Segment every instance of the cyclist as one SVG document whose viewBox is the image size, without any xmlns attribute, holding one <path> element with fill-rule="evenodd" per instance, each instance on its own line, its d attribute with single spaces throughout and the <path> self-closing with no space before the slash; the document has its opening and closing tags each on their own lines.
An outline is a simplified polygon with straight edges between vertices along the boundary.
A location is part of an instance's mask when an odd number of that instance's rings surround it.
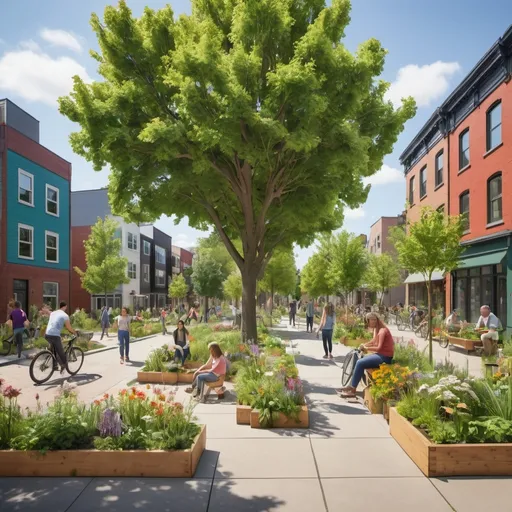
<svg viewBox="0 0 512 512">
<path fill-rule="evenodd" d="M 67 363 L 66 357 L 61 338 L 61 332 L 64 326 L 71 334 L 78 335 L 71 325 L 69 317 L 66 312 L 67 308 L 67 304 L 65 301 L 61 301 L 59 305 L 59 309 L 51 313 L 46 330 L 45 338 L 53 348 L 59 361 L 61 366 L 60 370 L 61 374 L 65 371 Z M 56 363 L 54 363 L 54 370 L 57 370 Z"/>
</svg>

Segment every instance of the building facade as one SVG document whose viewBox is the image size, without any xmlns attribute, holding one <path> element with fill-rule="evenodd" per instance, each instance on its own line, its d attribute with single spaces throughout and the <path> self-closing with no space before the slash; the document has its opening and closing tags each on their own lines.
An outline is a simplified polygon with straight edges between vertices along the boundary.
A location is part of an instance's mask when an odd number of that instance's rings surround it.
<svg viewBox="0 0 512 512">
<path fill-rule="evenodd" d="M 106 302 L 108 307 L 119 308 L 123 306 L 135 308 L 137 298 L 140 294 L 140 278 L 141 266 L 140 249 L 141 239 L 139 226 L 133 223 L 126 223 L 122 218 L 113 216 L 109 205 L 107 189 L 99 189 L 71 192 L 71 231 L 72 267 L 80 267 L 84 271 L 86 267 L 84 243 L 90 235 L 92 226 L 97 222 L 98 218 L 112 217 L 119 225 L 117 234 L 122 240 L 121 256 L 128 258 L 127 276 L 130 280 L 128 284 L 122 284 L 107 294 Z M 79 276 L 73 271 L 72 278 L 72 308 L 82 308 L 88 311 L 96 311 L 106 303 L 104 294 L 91 295 L 82 288 Z"/>
<path fill-rule="evenodd" d="M 0 101 L 0 270 L 2 281 L 0 289 L 0 317 L 5 317 L 8 302 L 12 297 L 21 302 L 23 309 L 27 311 L 31 305 L 49 304 L 54 309 L 61 300 L 69 300 L 70 284 L 70 200 L 71 164 L 41 145 L 39 141 L 39 122 L 10 101 L 5 99 Z"/>
<path fill-rule="evenodd" d="M 465 215 L 465 231 L 461 242 L 466 249 L 456 270 L 447 276 L 437 275 L 445 298 L 446 312 L 456 307 L 467 320 L 473 321 L 478 318 L 480 305 L 488 303 L 508 330 L 512 329 L 511 301 L 506 299 L 512 294 L 512 207 L 504 199 L 507 190 L 512 191 L 512 181 L 510 170 L 512 163 L 512 86 L 510 82 L 512 67 L 512 26 L 479 61 L 475 67 L 436 111 L 400 157 L 405 169 L 409 207 L 407 211 L 408 220 L 413 221 L 418 218 L 421 206 L 426 205 L 441 209 L 451 215 Z M 438 169 L 442 177 L 438 178 Z"/>
</svg>

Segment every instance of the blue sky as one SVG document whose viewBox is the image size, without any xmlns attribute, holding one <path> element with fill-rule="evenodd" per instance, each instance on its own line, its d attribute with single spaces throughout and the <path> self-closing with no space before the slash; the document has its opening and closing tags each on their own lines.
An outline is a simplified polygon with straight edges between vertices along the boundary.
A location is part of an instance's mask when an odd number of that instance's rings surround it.
<svg viewBox="0 0 512 512">
<path fill-rule="evenodd" d="M 392 216 L 401 212 L 405 203 L 405 185 L 398 159 L 401 152 L 434 110 L 500 36 L 512 22 L 512 2 L 508 0 L 433 0 L 426 2 L 407 0 L 353 0 L 352 21 L 346 32 L 345 44 L 352 52 L 362 40 L 377 37 L 389 52 L 383 78 L 391 82 L 390 99 L 395 100 L 408 94 L 415 97 L 419 106 L 417 116 L 408 123 L 392 154 L 385 157 L 383 170 L 371 180 L 372 188 L 367 203 L 356 210 L 347 212 L 344 228 L 357 233 L 368 233 L 370 225 L 381 216 Z M 41 143 L 73 164 L 73 191 L 107 185 L 108 171 L 94 172 L 88 163 L 73 153 L 68 143 L 68 136 L 76 127 L 57 112 L 56 97 L 69 91 L 71 75 L 78 74 L 93 79 L 97 78 L 95 62 L 88 54 L 88 49 L 97 47 L 89 22 L 90 12 L 102 13 L 105 5 L 117 3 L 104 0 L 90 0 L 83 2 L 64 0 L 16 0 L 3 9 L 0 36 L 0 98 L 8 97 L 39 120 L 41 124 Z M 193 245 L 197 237 L 205 235 L 188 227 L 184 221 L 176 227 L 171 219 L 161 219 L 157 225 L 171 234 L 177 244 L 185 247 Z M 140 14 L 146 5 L 156 9 L 170 2 L 176 14 L 190 13 L 190 0 L 127 0 L 135 15 Z M 314 249 L 296 250 L 299 266 L 303 266 Z"/>
</svg>

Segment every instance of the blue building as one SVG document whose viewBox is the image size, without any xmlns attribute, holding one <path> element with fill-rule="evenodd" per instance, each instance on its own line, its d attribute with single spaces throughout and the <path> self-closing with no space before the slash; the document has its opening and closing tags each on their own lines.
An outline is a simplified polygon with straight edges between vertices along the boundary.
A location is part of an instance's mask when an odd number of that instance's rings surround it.
<svg viewBox="0 0 512 512">
<path fill-rule="evenodd" d="M 50 304 L 54 309 L 60 300 L 68 300 L 70 291 L 70 198 L 71 164 L 41 145 L 39 141 L 39 122 L 6 98 L 0 101 L 0 271 L 2 282 L 0 289 L 0 318 L 5 316 L 8 301 L 13 298 L 19 300 L 25 310 L 34 305 Z"/>
</svg>

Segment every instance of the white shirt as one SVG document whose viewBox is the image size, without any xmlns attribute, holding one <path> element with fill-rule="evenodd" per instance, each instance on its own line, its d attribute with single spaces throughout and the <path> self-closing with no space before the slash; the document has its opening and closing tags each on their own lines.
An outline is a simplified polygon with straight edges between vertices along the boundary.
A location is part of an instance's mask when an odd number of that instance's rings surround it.
<svg viewBox="0 0 512 512">
<path fill-rule="evenodd" d="M 476 328 L 486 327 L 487 328 L 491 330 L 496 330 L 500 328 L 501 328 L 501 323 L 499 319 L 492 313 L 490 313 L 488 317 L 485 318 L 481 315 L 476 324 Z"/>
</svg>

